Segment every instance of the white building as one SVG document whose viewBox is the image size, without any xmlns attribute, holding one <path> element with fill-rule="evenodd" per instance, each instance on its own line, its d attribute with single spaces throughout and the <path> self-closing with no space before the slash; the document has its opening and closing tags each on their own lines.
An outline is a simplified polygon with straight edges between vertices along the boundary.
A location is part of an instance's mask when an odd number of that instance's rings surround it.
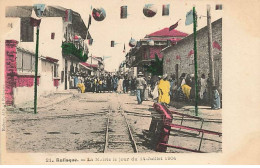
<svg viewBox="0 0 260 168">
<path fill-rule="evenodd" d="M 38 95 L 47 94 L 57 90 L 62 90 L 74 88 L 77 82 L 77 77 L 76 75 L 79 68 L 79 62 L 85 62 L 88 53 L 88 49 L 84 40 L 91 38 L 87 28 L 81 17 L 78 13 L 71 10 L 60 7 L 46 6 L 40 25 L 39 40 L 39 53 L 38 74 L 39 78 Z M 32 6 L 13 6 L 6 8 L 6 16 L 5 23 L 8 29 L 5 39 L 8 40 L 15 40 L 18 42 L 16 54 L 17 76 L 18 80 L 22 75 L 26 84 L 27 80 L 34 77 L 36 38 L 36 27 L 32 27 L 30 23 L 30 18 L 34 11 Z M 14 104 L 18 104 L 28 100 L 33 99 L 33 87 L 28 87 L 21 84 L 20 87 L 14 87 L 13 90 Z"/>
</svg>

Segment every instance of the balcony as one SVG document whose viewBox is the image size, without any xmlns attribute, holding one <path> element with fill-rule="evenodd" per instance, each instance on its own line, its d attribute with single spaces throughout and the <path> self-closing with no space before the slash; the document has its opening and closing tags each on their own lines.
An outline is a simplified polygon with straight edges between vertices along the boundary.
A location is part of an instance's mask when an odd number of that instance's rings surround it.
<svg viewBox="0 0 260 168">
<path fill-rule="evenodd" d="M 76 48 L 76 46 L 72 43 L 64 42 L 62 45 L 62 51 L 63 55 L 72 55 L 79 59 L 82 62 L 87 62 L 85 61 L 89 58 L 88 57 L 86 53 L 85 54 L 83 48 L 78 48 L 80 49 Z"/>
</svg>

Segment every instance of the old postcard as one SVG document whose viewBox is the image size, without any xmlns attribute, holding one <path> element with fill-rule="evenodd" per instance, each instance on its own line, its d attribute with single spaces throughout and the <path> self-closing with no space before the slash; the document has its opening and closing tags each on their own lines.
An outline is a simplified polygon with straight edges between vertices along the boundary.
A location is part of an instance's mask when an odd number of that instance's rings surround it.
<svg viewBox="0 0 260 168">
<path fill-rule="evenodd" d="M 42 0 L 8 1 L 0 0 L 1 39 L 0 43 L 1 75 L 1 164 L 52 165 L 143 164 L 260 164 L 260 146 L 260 117 L 256 104 L 260 96 L 254 96 L 259 90 L 258 50 L 260 42 L 259 23 L 259 1 L 221 1 L 207 0 L 203 1 L 179 0 L 116 0 L 112 1 L 68 0 Z"/>
</svg>

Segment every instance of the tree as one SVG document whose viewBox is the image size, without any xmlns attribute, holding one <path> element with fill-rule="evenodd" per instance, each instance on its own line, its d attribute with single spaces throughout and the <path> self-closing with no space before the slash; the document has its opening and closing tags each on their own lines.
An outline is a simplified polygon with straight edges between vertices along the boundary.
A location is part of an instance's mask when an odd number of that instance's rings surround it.
<svg viewBox="0 0 260 168">
<path fill-rule="evenodd" d="M 151 61 L 151 65 L 146 65 L 145 67 L 147 72 L 152 74 L 153 75 L 158 75 L 156 76 L 163 75 L 163 60 L 164 59 L 160 60 L 157 53 L 155 53 L 155 60 Z"/>
</svg>

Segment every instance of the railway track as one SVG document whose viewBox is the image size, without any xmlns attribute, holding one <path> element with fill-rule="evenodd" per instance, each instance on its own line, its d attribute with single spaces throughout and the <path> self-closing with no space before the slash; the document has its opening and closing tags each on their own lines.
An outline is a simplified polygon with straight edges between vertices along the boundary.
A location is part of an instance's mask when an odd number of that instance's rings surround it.
<svg viewBox="0 0 260 168">
<path fill-rule="evenodd" d="M 138 149 L 131 129 L 128 121 L 123 110 L 122 110 L 120 106 L 119 109 L 115 111 L 114 111 L 109 107 L 107 117 L 106 125 L 105 144 L 103 153 L 138 153 Z"/>
</svg>

